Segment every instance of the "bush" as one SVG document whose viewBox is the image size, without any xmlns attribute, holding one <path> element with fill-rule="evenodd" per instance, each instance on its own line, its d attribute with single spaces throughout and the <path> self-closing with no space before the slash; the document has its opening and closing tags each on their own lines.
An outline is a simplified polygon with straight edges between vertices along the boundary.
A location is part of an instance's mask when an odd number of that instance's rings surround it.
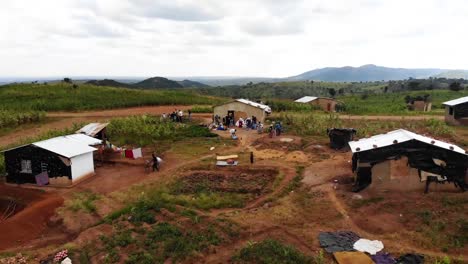
<svg viewBox="0 0 468 264">
<path fill-rule="evenodd" d="M 127 264 L 151 264 L 155 263 L 154 257 L 150 254 L 145 252 L 139 252 L 135 253 L 131 253 L 128 258 L 125 262 Z"/>
<path fill-rule="evenodd" d="M 250 243 L 245 247 L 240 250 L 231 260 L 235 263 L 269 263 L 286 263 L 313 263 L 311 258 L 305 255 L 293 247 L 282 243 L 275 240 L 268 239 L 257 243 Z"/>
</svg>

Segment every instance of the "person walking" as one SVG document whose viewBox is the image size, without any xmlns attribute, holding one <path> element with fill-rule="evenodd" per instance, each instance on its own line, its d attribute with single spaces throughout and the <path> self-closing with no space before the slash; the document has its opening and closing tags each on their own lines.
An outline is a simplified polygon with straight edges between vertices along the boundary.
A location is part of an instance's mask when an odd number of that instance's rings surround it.
<svg viewBox="0 0 468 264">
<path fill-rule="evenodd" d="M 190 108 L 188 111 L 188 117 L 190 123 L 191 121 L 191 115 L 192 113 Z"/>
<path fill-rule="evenodd" d="M 152 153 L 153 167 L 152 165 L 153 171 L 154 173 L 155 169 L 157 171 L 159 171 L 159 163 L 158 158 L 154 155 L 156 154 Z"/>
</svg>

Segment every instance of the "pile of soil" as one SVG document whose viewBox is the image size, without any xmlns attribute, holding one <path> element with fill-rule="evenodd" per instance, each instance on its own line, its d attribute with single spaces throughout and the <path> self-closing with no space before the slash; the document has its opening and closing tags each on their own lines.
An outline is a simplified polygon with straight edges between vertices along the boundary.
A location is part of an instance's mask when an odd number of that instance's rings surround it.
<svg viewBox="0 0 468 264">
<path fill-rule="evenodd" d="M 278 171 L 274 169 L 264 169 L 260 170 L 248 169 L 241 169 L 234 171 L 193 171 L 189 174 L 181 178 L 179 182 L 178 181 L 177 191 L 181 193 L 194 193 L 202 191 L 228 192 L 233 193 L 247 193 L 262 194 L 270 183 L 273 182 L 278 173 Z"/>
</svg>

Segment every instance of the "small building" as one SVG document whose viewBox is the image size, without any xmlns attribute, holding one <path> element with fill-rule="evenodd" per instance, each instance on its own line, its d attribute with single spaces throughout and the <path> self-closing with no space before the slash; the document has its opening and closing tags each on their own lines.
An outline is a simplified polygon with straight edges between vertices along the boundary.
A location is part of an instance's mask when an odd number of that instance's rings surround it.
<svg viewBox="0 0 468 264">
<path fill-rule="evenodd" d="M 350 142 L 349 145 L 353 153 L 352 160 L 352 167 L 355 174 L 355 184 L 353 190 L 357 192 L 367 187 L 401 191 L 422 190 L 428 191 L 430 182 L 445 183 L 454 183 L 454 185 L 434 183 L 432 189 L 453 191 L 456 187 L 464 190 L 468 188 L 466 176 L 468 165 L 468 156 L 465 150 L 455 145 L 420 135 L 403 129 L 399 129 L 388 133 Z"/>
<path fill-rule="evenodd" d="M 91 137 L 97 138 L 103 140 L 107 139 L 106 134 L 106 128 L 109 123 L 90 123 L 88 124 L 77 131 L 74 133 L 80 134 L 84 134 Z"/>
<path fill-rule="evenodd" d="M 264 123 L 265 119 L 267 115 L 271 114 L 271 109 L 269 106 L 259 103 L 251 101 L 244 99 L 236 99 L 236 100 L 228 102 L 224 104 L 220 105 L 214 107 L 214 115 L 223 118 L 226 116 L 230 116 L 233 120 L 237 120 L 240 118 L 246 119 L 244 118 L 255 116 L 257 119 L 257 121 Z"/>
<path fill-rule="evenodd" d="M 407 105 L 408 109 L 412 111 L 420 111 L 427 112 L 431 111 L 432 107 L 432 102 L 430 102 L 422 100 L 411 100 Z"/>
<path fill-rule="evenodd" d="M 97 149 L 90 146 L 101 144 L 101 140 L 84 135 L 75 134 L 66 136 L 57 137 L 14 148 L 4 151 L 6 172 L 6 182 L 14 184 L 35 184 L 42 185 L 49 184 L 52 186 L 69 186 L 74 184 L 88 176 L 94 174 L 94 165 L 93 152 Z"/>
<path fill-rule="evenodd" d="M 305 96 L 301 98 L 294 101 L 294 102 L 299 103 L 304 103 L 318 106 L 319 107 L 323 110 L 329 112 L 336 112 L 336 108 L 337 102 L 336 100 L 332 98 L 320 97 L 309 96 Z"/>
<path fill-rule="evenodd" d="M 447 124 L 466 126 L 468 125 L 468 96 L 442 103 L 445 107 L 445 120 Z"/>
</svg>

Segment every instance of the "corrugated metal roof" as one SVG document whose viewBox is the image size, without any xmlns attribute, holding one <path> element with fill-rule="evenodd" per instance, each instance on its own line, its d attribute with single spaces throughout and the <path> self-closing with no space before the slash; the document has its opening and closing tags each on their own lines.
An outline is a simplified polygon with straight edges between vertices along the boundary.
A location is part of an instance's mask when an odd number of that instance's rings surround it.
<svg viewBox="0 0 468 264">
<path fill-rule="evenodd" d="M 466 155 L 465 150 L 453 144 L 434 139 L 417 134 L 403 129 L 392 131 L 385 134 L 378 135 L 368 138 L 366 138 L 356 141 L 349 142 L 349 145 L 353 153 L 366 151 L 372 149 L 380 148 L 388 146 L 395 144 L 406 142 L 411 140 L 415 140 L 435 146 Z"/>
<path fill-rule="evenodd" d="M 81 128 L 80 130 L 76 131 L 76 133 L 82 133 L 93 137 L 95 136 L 106 127 L 109 123 L 91 123 Z"/>
<path fill-rule="evenodd" d="M 57 137 L 46 140 L 33 143 L 31 144 L 33 145 L 47 150 L 65 157 L 70 158 L 83 154 L 95 151 L 96 149 L 90 146 L 86 143 L 80 142 L 79 140 L 65 136 L 60 136 L 62 137 Z"/>
<path fill-rule="evenodd" d="M 258 103 L 245 99 L 236 99 L 236 101 L 253 106 L 261 109 L 268 113 L 271 113 L 271 108 L 269 106 L 262 104 Z"/>
<path fill-rule="evenodd" d="M 294 102 L 303 103 L 308 103 L 317 99 L 318 99 L 318 97 L 310 96 L 305 96 L 301 98 L 294 101 Z"/>
<path fill-rule="evenodd" d="M 458 104 L 468 103 L 468 96 L 464 97 L 448 101 L 443 103 L 443 105 L 451 106 L 460 105 Z"/>
<path fill-rule="evenodd" d="M 82 134 L 71 134 L 73 135 L 68 135 L 64 137 L 69 138 L 85 144 L 91 146 L 102 144 L 102 140 Z"/>
</svg>

